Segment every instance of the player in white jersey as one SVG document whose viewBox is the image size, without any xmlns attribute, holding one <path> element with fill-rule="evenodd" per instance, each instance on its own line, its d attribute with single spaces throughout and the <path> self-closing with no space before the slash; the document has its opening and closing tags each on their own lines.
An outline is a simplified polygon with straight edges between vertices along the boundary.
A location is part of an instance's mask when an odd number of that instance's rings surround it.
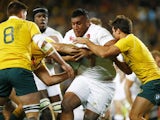
<svg viewBox="0 0 160 120">
<path fill-rule="evenodd" d="M 54 112 L 59 113 L 61 112 L 61 107 L 60 109 L 61 104 L 62 96 L 60 88 L 60 84 L 52 85 L 53 86 L 48 86 L 41 81 L 38 77 L 34 76 L 37 87 L 41 94 L 41 102 L 40 100 L 42 107 L 41 109 L 45 109 L 48 105 L 51 102 Z M 58 42 L 62 41 L 63 37 L 62 37 L 61 33 L 48 26 L 47 27 L 48 21 L 48 10 L 45 8 L 38 7 L 40 8 L 35 8 L 33 11 L 33 15 L 34 21 L 38 26 L 40 28 L 40 32 L 41 30 L 43 36 L 52 38 L 55 41 L 48 41 L 51 42 Z M 56 63 L 52 61 L 46 60 L 45 58 L 45 62 L 46 68 L 51 76 L 55 74 L 55 72 L 60 72 L 60 66 Z M 45 112 L 43 112 L 45 117 L 43 118 L 42 117 L 44 116 L 41 116 L 41 119 L 44 119 L 46 118 L 46 116 Z"/>
<path fill-rule="evenodd" d="M 80 53 L 75 53 L 74 57 L 78 60 L 76 63 L 71 63 L 73 66 L 77 71 L 77 75 L 67 90 L 64 96 L 62 103 L 62 111 L 61 120 L 73 120 L 74 118 L 73 114 L 73 110 L 82 104 L 84 108 L 84 117 L 83 119 L 97 120 L 99 116 L 105 113 L 112 100 L 114 94 L 115 88 L 113 81 L 112 81 L 115 76 L 115 69 L 114 69 L 112 61 L 109 59 L 102 59 L 94 55 L 87 56 L 79 60 L 78 56 L 82 56 L 78 54 Z M 88 13 L 86 10 L 80 8 L 80 9 L 73 11 L 71 18 L 72 29 L 67 32 L 62 43 L 73 44 L 72 40 L 76 37 L 83 37 L 88 38 L 93 42 L 96 44 L 101 45 L 106 45 L 107 42 L 114 39 L 108 30 L 105 29 L 97 25 L 93 24 L 91 24 L 89 20 Z M 80 44 L 76 44 L 74 45 L 78 47 L 89 51 L 87 47 L 84 45 Z"/>
</svg>

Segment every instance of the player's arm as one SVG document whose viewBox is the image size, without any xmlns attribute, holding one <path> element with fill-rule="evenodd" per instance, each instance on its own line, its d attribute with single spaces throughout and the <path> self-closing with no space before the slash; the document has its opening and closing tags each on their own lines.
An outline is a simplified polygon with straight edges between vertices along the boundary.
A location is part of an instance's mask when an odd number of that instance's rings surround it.
<svg viewBox="0 0 160 120">
<path fill-rule="evenodd" d="M 42 63 L 41 65 L 38 69 L 37 68 L 34 72 L 39 79 L 40 77 L 40 81 L 41 80 L 48 86 L 54 85 L 55 84 L 60 83 L 69 78 L 68 74 L 66 73 L 68 72 L 64 72 L 57 74 L 56 74 L 52 76 L 50 76 L 48 72 Z"/>
<path fill-rule="evenodd" d="M 84 57 L 88 57 L 93 54 L 92 51 L 88 50 L 90 49 L 84 48 L 79 48 L 76 46 L 71 44 L 57 43 L 52 43 L 52 44 L 56 49 L 57 51 L 63 55 L 64 56 L 62 56 L 65 61 L 77 61 L 82 58 Z"/>
<path fill-rule="evenodd" d="M 109 44 L 108 42 L 108 45 L 103 46 L 97 45 L 92 42 L 87 38 L 77 37 L 74 41 L 75 43 L 86 44 L 89 48 L 94 54 L 103 58 L 114 57 L 118 55 L 120 53 L 121 53 L 120 49 L 116 46 L 114 44 L 115 41 L 116 43 L 116 40 L 111 42 L 114 42 L 112 43 Z M 132 72 L 128 65 L 124 62 L 122 62 L 118 61 L 115 57 L 115 59 L 113 59 L 116 64 L 121 70 L 127 74 L 131 74 Z"/>
<path fill-rule="evenodd" d="M 131 74 L 132 72 L 132 71 L 128 65 L 127 66 L 126 62 L 122 62 L 120 61 L 115 57 L 112 58 L 112 59 L 116 65 L 117 65 L 119 69 L 123 71 L 123 72 L 127 74 Z"/>
<path fill-rule="evenodd" d="M 74 43 L 86 44 L 88 47 L 94 54 L 103 58 L 105 58 L 117 55 L 120 53 L 121 53 L 119 48 L 114 45 L 109 45 L 103 46 L 97 45 L 92 42 L 87 38 L 77 37 L 76 39 L 75 37 Z"/>
<path fill-rule="evenodd" d="M 38 46 L 46 56 L 53 58 L 55 61 L 61 65 L 63 70 L 64 70 L 68 73 L 69 77 L 74 77 L 74 72 L 72 68 L 69 64 L 65 62 L 56 50 L 50 43 L 46 41 L 46 39 L 43 35 L 39 34 L 35 35 L 34 35 L 32 39 L 33 39 L 33 40 Z"/>
<path fill-rule="evenodd" d="M 52 44 L 59 53 L 65 54 L 72 55 L 76 54 L 79 50 L 79 48 L 74 45 L 70 44 L 60 43 L 52 43 Z"/>
</svg>

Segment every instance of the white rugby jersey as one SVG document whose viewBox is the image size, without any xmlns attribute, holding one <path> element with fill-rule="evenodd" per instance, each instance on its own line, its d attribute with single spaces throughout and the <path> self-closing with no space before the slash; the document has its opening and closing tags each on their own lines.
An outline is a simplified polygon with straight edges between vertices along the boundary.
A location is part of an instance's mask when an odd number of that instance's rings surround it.
<svg viewBox="0 0 160 120">
<path fill-rule="evenodd" d="M 60 32 L 57 31 L 50 27 L 47 27 L 46 29 L 42 34 L 47 37 L 52 36 L 56 36 L 57 37 L 59 41 L 55 41 L 58 42 L 62 42 L 63 41 L 63 37 Z"/>
<path fill-rule="evenodd" d="M 79 62 L 80 65 L 78 66 L 85 66 L 84 68 L 83 69 L 83 75 L 94 79 L 102 80 L 102 81 L 104 80 L 113 78 L 115 75 L 115 69 L 114 69 L 112 61 L 109 59 L 104 59 L 97 56 L 94 57 L 95 61 L 95 66 L 91 68 L 88 67 L 90 66 L 86 66 L 85 65 L 87 65 L 83 63 L 87 63 L 89 64 L 87 60 L 85 61 L 85 58 L 84 58 L 80 61 Z M 93 24 L 92 23 L 86 32 L 83 36 L 84 38 L 88 38 L 95 44 L 103 46 L 103 45 L 109 41 L 114 39 L 110 32 L 106 29 L 100 26 Z M 63 43 L 70 44 L 74 44 L 73 42 L 73 38 L 75 38 L 76 37 L 74 32 L 73 29 L 70 29 L 65 35 L 63 41 Z M 86 45 L 82 44 L 75 44 L 78 47 L 87 47 Z M 85 62 L 83 62 L 84 60 Z"/>
<path fill-rule="evenodd" d="M 84 35 L 83 37 L 88 38 L 94 43 L 98 45 L 102 45 L 102 46 L 107 42 L 114 39 L 110 32 L 106 29 L 100 26 L 93 24 L 91 24 L 87 31 Z M 67 32 L 66 33 L 63 40 L 63 43 L 72 44 L 73 44 L 72 38 L 75 38 L 76 37 L 74 32 L 72 28 L 71 30 L 70 30 Z M 86 45 L 78 44 L 76 44 L 76 46 L 81 47 L 86 47 Z"/>
</svg>

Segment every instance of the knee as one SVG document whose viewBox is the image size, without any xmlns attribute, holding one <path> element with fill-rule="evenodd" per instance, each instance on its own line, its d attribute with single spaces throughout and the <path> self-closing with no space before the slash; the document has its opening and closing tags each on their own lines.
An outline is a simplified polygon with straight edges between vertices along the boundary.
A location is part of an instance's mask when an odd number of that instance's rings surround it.
<svg viewBox="0 0 160 120">
<path fill-rule="evenodd" d="M 100 115 L 94 115 L 88 114 L 84 114 L 84 120 L 97 120 L 99 116 Z"/>
<path fill-rule="evenodd" d="M 134 119 L 135 115 L 132 114 L 134 113 L 130 112 L 129 115 L 130 120 L 134 120 L 135 118 Z"/>
<path fill-rule="evenodd" d="M 146 120 L 144 116 L 143 115 L 131 114 L 129 116 L 130 120 Z"/>
<path fill-rule="evenodd" d="M 68 100 L 63 99 L 62 104 L 61 102 L 62 111 L 65 112 L 72 111 L 73 110 L 69 102 L 66 101 Z"/>
<path fill-rule="evenodd" d="M 33 119 L 34 120 L 34 118 L 36 118 L 36 120 L 37 120 L 39 114 L 40 107 L 39 104 L 30 104 L 30 105 L 23 105 L 23 109 L 27 117 L 27 118 L 31 118 L 31 120 Z M 29 120 L 30 120 L 30 119 Z"/>
</svg>

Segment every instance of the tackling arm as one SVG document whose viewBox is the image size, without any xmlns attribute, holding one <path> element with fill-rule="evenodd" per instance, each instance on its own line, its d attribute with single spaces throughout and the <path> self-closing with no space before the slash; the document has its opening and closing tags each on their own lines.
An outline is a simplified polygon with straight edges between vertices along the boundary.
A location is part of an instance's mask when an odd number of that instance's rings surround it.
<svg viewBox="0 0 160 120">
<path fill-rule="evenodd" d="M 49 57 L 53 58 L 55 61 L 61 65 L 63 70 L 65 70 L 68 74 L 69 77 L 74 77 L 74 72 L 71 66 L 62 59 L 62 58 L 58 53 L 54 47 L 50 43 L 46 41 L 46 37 L 42 36 L 44 35 L 39 34 L 37 36 L 36 34 L 33 38 L 33 40 L 43 52 L 45 54 Z"/>
<path fill-rule="evenodd" d="M 126 62 L 122 62 L 120 61 L 115 57 L 113 58 L 112 59 L 118 67 L 120 69 L 125 73 L 127 74 L 131 74 L 132 72 L 132 71 L 128 65 L 127 66 Z"/>
<path fill-rule="evenodd" d="M 103 58 L 105 58 L 113 56 L 118 55 L 120 52 L 119 48 L 113 45 L 107 45 L 103 46 L 97 45 L 92 42 L 87 38 L 77 37 L 77 39 L 76 37 L 74 41 L 75 43 L 86 44 L 89 48 L 94 54 Z"/>
</svg>

